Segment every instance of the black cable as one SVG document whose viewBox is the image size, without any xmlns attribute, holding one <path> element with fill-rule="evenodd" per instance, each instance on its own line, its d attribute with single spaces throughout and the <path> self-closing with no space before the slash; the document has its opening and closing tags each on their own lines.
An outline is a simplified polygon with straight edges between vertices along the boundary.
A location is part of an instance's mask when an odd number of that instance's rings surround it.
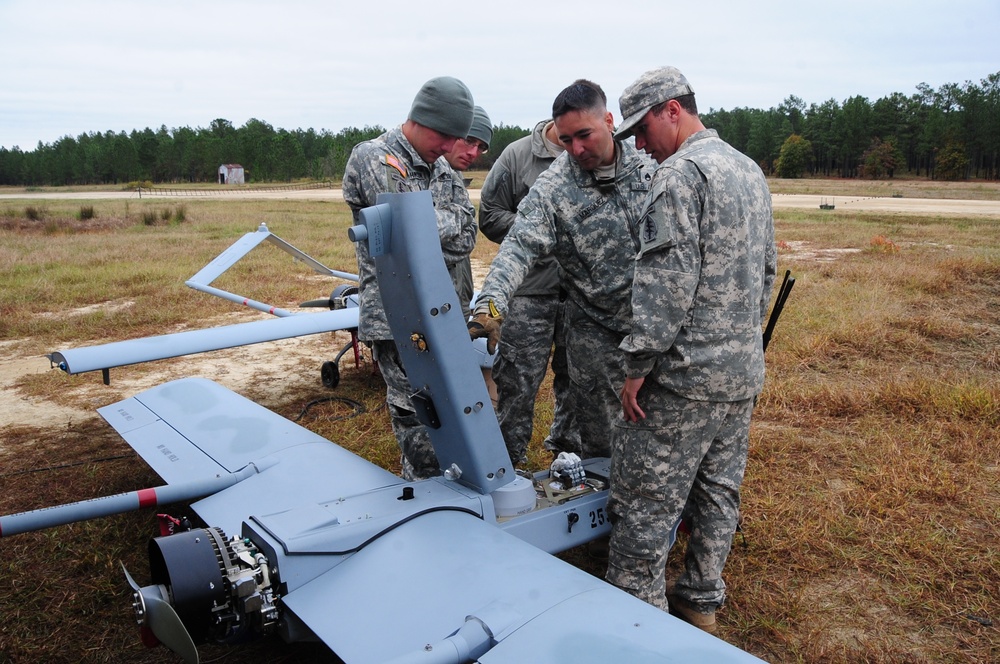
<svg viewBox="0 0 1000 664">
<path fill-rule="evenodd" d="M 444 511 L 452 511 L 470 514 L 478 519 L 483 520 L 482 515 L 468 508 L 446 505 L 441 506 L 437 506 L 416 512 L 388 526 L 381 531 L 373 535 L 360 544 L 349 549 L 338 551 L 310 551 L 306 553 L 294 552 L 290 552 L 286 555 L 292 556 L 297 555 L 345 555 L 355 553 L 363 549 L 373 542 L 392 531 L 414 519 L 427 514 Z"/>
<path fill-rule="evenodd" d="M 300 413 L 293 421 L 297 422 L 315 405 L 330 402 L 341 402 L 352 406 L 354 410 L 353 413 L 327 420 L 333 422 L 354 418 L 367 412 L 365 406 L 361 403 L 355 400 L 345 397 L 332 396 L 314 400 L 306 404 Z"/>
</svg>

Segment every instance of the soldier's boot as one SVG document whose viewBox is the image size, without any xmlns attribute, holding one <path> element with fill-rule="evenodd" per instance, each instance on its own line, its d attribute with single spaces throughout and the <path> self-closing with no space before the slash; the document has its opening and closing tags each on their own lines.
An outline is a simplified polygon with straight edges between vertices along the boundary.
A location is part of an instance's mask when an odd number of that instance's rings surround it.
<svg viewBox="0 0 1000 664">
<path fill-rule="evenodd" d="M 610 534 L 590 541 L 586 544 L 586 550 L 589 557 L 595 560 L 606 563 L 609 559 L 610 547 Z"/>
<path fill-rule="evenodd" d="M 668 596 L 669 613 L 710 634 L 717 635 L 718 627 L 716 620 L 715 610 L 711 609 L 707 612 L 686 600 L 675 595 Z"/>
</svg>

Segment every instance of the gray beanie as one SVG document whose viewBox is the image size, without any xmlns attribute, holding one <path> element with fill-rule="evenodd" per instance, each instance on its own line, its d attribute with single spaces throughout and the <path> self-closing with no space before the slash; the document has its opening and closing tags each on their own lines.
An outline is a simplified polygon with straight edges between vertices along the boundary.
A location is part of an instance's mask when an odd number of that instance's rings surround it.
<svg viewBox="0 0 1000 664">
<path fill-rule="evenodd" d="M 473 118 L 473 97 L 466 85 L 456 78 L 444 76 L 429 80 L 420 89 L 414 99 L 408 119 L 446 135 L 461 138 L 468 136 Z"/>
<path fill-rule="evenodd" d="M 493 133 L 493 127 L 490 119 L 487 113 L 482 107 L 478 105 L 474 107 L 474 114 L 471 128 L 468 133 L 468 136 L 478 139 L 484 142 L 488 148 L 490 145 Z"/>
</svg>

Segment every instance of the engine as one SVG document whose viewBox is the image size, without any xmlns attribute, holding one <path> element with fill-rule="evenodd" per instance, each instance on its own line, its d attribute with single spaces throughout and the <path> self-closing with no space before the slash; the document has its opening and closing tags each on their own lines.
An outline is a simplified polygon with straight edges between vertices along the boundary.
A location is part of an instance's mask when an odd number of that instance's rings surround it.
<svg viewBox="0 0 1000 664">
<path fill-rule="evenodd" d="M 195 642 L 210 641 L 232 643 L 244 640 L 255 635 L 272 633 L 278 622 L 279 616 L 277 585 L 266 558 L 248 539 L 233 538 L 227 541 L 221 528 L 200 528 L 152 539 L 148 545 L 152 583 L 165 588 L 169 602 Z M 151 619 L 137 591 L 134 603 L 139 624 L 144 626 Z"/>
</svg>

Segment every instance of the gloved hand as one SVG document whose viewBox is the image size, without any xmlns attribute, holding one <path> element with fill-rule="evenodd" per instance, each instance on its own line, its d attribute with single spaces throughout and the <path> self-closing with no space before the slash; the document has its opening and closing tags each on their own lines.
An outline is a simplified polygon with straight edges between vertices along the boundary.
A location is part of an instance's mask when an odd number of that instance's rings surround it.
<svg viewBox="0 0 1000 664">
<path fill-rule="evenodd" d="M 502 318 L 491 300 L 485 303 L 478 305 L 467 325 L 471 338 L 473 339 L 487 337 L 487 349 L 490 355 L 495 354 L 500 337 L 500 329 Z"/>
<path fill-rule="evenodd" d="M 500 338 L 500 320 L 492 317 L 487 314 L 477 314 L 470 319 L 467 325 L 471 338 L 474 339 L 483 337 L 487 337 L 487 349 L 491 356 L 495 354 L 497 345 Z"/>
</svg>

